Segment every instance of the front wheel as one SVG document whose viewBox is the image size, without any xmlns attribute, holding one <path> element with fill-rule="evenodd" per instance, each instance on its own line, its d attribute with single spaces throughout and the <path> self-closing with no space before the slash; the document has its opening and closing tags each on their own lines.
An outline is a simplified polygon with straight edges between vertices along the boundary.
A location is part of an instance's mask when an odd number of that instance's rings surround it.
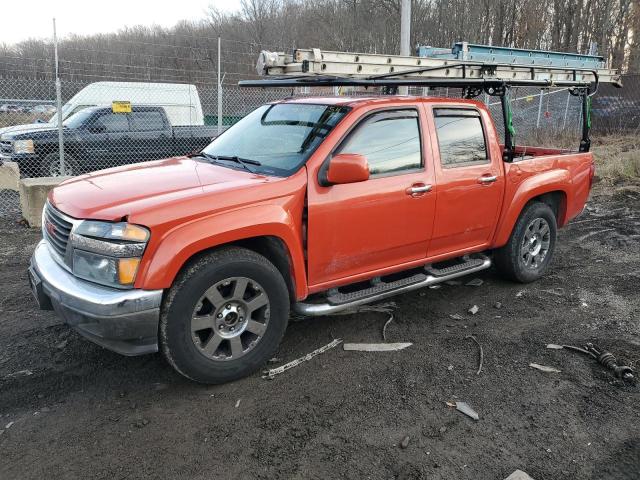
<svg viewBox="0 0 640 480">
<path fill-rule="evenodd" d="M 52 152 L 45 156 L 43 164 L 45 176 L 53 177 L 66 176 L 73 176 L 78 174 L 78 168 L 75 160 L 70 154 L 65 154 L 65 164 L 63 169 L 61 165 L 59 153 L 57 152 Z"/>
<path fill-rule="evenodd" d="M 496 251 L 494 257 L 495 264 L 499 272 L 507 278 L 523 283 L 528 283 L 536 280 L 544 274 L 552 258 L 555 247 L 557 231 L 557 224 L 555 214 L 548 205 L 540 202 L 535 202 L 526 206 L 515 225 L 508 243 Z"/>
<path fill-rule="evenodd" d="M 285 332 L 289 314 L 289 296 L 285 282 L 277 268 L 264 257 L 250 250 L 233 247 L 222 249 L 202 257 L 182 272 L 168 293 L 163 305 L 160 326 L 160 341 L 163 353 L 171 365 L 181 374 L 197 382 L 214 384 L 226 382 L 246 376 L 262 366 L 275 352 Z"/>
</svg>

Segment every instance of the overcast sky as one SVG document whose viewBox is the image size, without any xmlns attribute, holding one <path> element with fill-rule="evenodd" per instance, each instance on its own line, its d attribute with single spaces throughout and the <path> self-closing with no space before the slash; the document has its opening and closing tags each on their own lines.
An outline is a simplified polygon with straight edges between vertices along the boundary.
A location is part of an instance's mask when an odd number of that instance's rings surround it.
<svg viewBox="0 0 640 480">
<path fill-rule="evenodd" d="M 0 43 L 14 43 L 30 38 L 52 37 L 52 18 L 56 17 L 58 35 L 63 37 L 71 33 L 82 34 L 112 32 L 126 26 L 156 24 L 168 27 L 183 19 L 201 19 L 208 6 L 213 5 L 225 11 L 233 12 L 239 8 L 240 0 L 113 0 L 95 2 L 88 0 L 2 0 L 2 20 L 0 24 Z"/>
</svg>

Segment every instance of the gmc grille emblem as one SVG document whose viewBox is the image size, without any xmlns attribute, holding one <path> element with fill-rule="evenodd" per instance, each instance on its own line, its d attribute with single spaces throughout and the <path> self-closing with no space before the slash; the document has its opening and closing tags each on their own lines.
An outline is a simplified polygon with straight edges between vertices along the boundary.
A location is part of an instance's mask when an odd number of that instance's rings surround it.
<svg viewBox="0 0 640 480">
<path fill-rule="evenodd" d="M 54 224 L 51 222 L 47 220 L 45 222 L 45 228 L 47 232 L 50 236 L 54 236 L 56 232 L 56 228 Z"/>
</svg>

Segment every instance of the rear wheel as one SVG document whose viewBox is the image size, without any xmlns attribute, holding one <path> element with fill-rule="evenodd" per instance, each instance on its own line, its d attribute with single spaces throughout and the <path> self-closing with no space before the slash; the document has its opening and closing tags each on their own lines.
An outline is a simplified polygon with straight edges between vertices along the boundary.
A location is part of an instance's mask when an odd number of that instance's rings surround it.
<svg viewBox="0 0 640 480">
<path fill-rule="evenodd" d="M 289 295 L 284 279 L 274 265 L 264 257 L 252 251 L 235 247 L 222 249 L 201 258 L 182 272 L 169 292 L 162 308 L 160 332 L 162 350 L 169 363 L 181 374 L 193 380 L 204 383 L 220 383 L 233 380 L 250 374 L 261 366 L 273 355 L 281 340 L 287 325 L 289 312 Z"/>
<path fill-rule="evenodd" d="M 509 279 L 524 283 L 535 281 L 545 273 L 552 258 L 555 247 L 557 231 L 555 215 L 548 205 L 540 202 L 535 202 L 527 205 L 521 214 L 506 245 L 496 251 L 494 256 L 495 264 L 501 274 Z"/>
</svg>

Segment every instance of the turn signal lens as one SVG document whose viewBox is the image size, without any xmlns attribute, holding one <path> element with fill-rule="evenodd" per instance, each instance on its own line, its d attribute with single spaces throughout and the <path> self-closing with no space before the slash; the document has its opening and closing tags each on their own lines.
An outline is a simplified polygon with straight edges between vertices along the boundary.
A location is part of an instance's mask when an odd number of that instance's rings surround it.
<svg viewBox="0 0 640 480">
<path fill-rule="evenodd" d="M 134 283 L 140 261 L 140 258 L 124 258 L 118 260 L 118 275 L 119 283 L 123 285 L 130 285 Z"/>
<path fill-rule="evenodd" d="M 124 240 L 144 242 L 148 241 L 149 234 L 148 230 L 142 227 L 135 225 L 131 224 L 127 224 L 123 232 L 122 237 Z"/>
</svg>

